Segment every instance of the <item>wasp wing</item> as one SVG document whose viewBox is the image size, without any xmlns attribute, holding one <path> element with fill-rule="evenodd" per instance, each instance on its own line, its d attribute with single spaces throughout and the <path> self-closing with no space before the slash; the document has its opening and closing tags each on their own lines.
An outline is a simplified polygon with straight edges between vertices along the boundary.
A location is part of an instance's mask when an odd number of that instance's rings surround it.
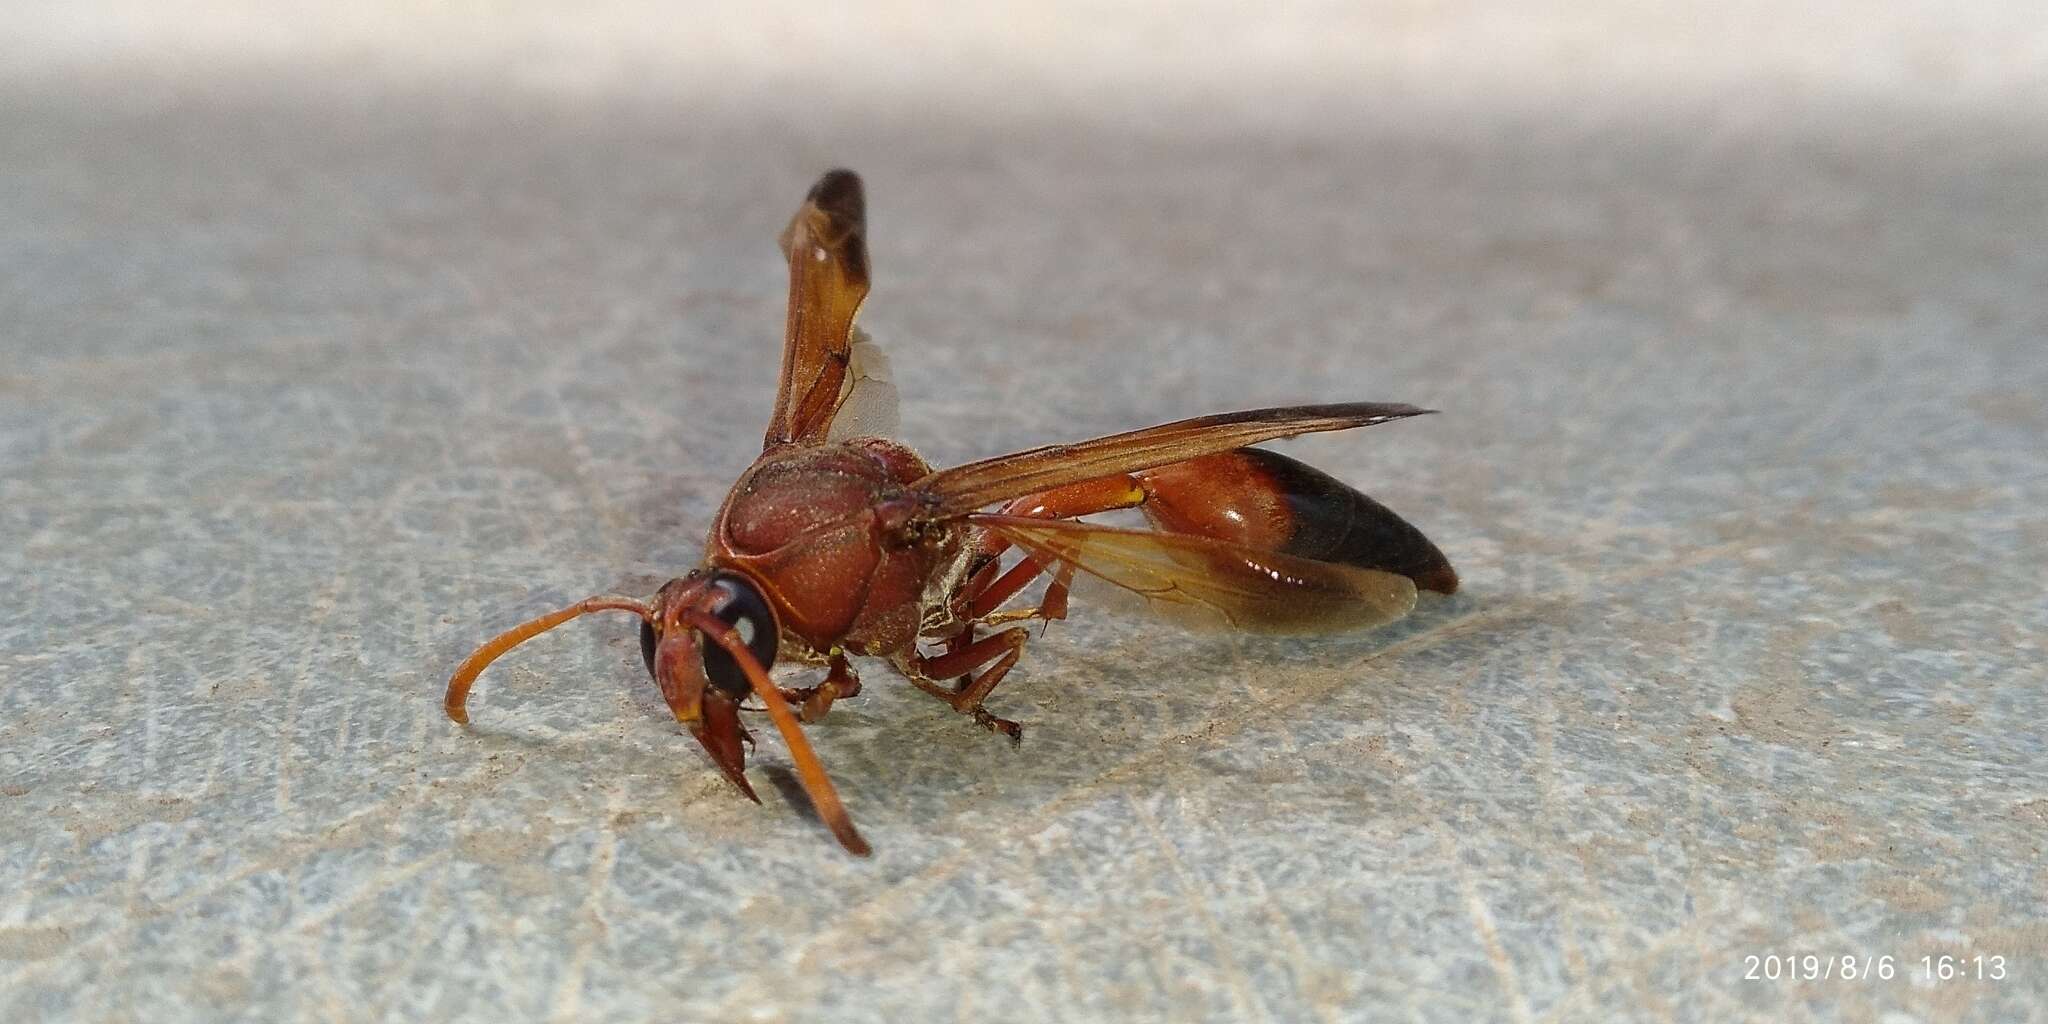
<svg viewBox="0 0 2048 1024">
<path fill-rule="evenodd" d="M 1383 403 L 1341 403 L 1264 409 L 1194 418 L 1071 444 L 1048 446 L 975 462 L 932 473 L 912 486 L 934 500 L 927 514 L 933 518 L 955 517 L 1000 502 L 1074 483 L 1153 468 L 1270 440 L 1314 432 L 1349 429 L 1432 412 L 1411 405 Z"/>
<path fill-rule="evenodd" d="M 789 443 L 812 443 L 825 439 L 839 410 L 849 400 L 858 377 L 849 373 L 855 354 L 854 319 L 869 290 L 869 267 L 865 241 L 865 202 L 860 178 L 851 171 L 836 168 L 819 179 L 779 240 L 791 272 L 784 353 L 774 412 L 763 443 L 766 449 Z"/>
<path fill-rule="evenodd" d="M 1277 634 L 1325 633 L 1369 628 L 1405 617 L 1417 601 L 1415 582 L 1396 573 L 1301 558 L 1201 536 L 1119 528 L 1081 522 L 992 514 L 969 515 L 966 521 L 1010 541 L 1033 558 L 1067 572 L 1077 571 L 1140 599 L 1146 612 L 1191 628 Z"/>
<path fill-rule="evenodd" d="M 831 414 L 825 440 L 832 443 L 858 437 L 891 437 L 898 431 L 898 395 L 888 360 L 880 347 L 859 327 L 853 329 L 853 339 L 847 371 Z"/>
</svg>

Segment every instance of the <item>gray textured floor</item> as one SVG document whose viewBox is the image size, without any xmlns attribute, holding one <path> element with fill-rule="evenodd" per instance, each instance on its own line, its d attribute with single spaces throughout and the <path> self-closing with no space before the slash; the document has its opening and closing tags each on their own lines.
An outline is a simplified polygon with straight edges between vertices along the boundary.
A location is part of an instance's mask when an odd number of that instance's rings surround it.
<svg viewBox="0 0 2048 1024">
<path fill-rule="evenodd" d="M 2047 539 L 2048 34 L 2023 4 L 1656 13 L 1629 5 L 1378 7 L 1241 24 L 1217 12 L 819 21 L 799 7 L 751 20 L 354 15 L 327 23 L 44 9 L 13 17 L 0 82 L 0 568 L 12 596 L 0 643 L 0 1020 L 1364 1020 L 2042 1020 L 2048 985 L 2042 558 Z M 1463 569 L 1469 589 L 1380 634 L 1299 644 L 1191 637 L 1084 611 L 1033 646 L 996 703 L 1031 729 L 1014 752 L 886 675 L 812 734 L 878 855 L 846 858 L 791 798 L 775 740 L 756 756 L 768 806 L 740 802 L 665 715 L 623 620 L 592 620 L 523 650 L 484 680 L 467 733 L 440 717 L 440 685 L 469 645 L 515 619 L 600 588 L 646 587 L 691 564 L 708 516 L 757 443 L 772 388 L 784 289 L 771 241 L 814 173 L 842 162 L 868 176 L 876 289 L 864 320 L 895 356 L 907 439 L 939 463 L 1220 409 L 1305 399 L 1410 399 L 1445 415 L 1285 446 L 1411 514 Z M 1892 980 L 1745 981 L 1747 956 L 1895 957 Z M 1922 956 L 2002 957 L 2003 980 L 1923 981 Z"/>
</svg>

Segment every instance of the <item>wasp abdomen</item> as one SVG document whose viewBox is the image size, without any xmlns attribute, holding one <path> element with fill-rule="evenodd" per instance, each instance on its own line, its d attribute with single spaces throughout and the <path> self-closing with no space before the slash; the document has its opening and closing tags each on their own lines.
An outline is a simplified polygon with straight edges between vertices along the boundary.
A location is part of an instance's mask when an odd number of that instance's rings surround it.
<svg viewBox="0 0 2048 1024">
<path fill-rule="evenodd" d="M 1397 573 L 1413 580 L 1418 588 L 1449 594 L 1456 590 L 1459 578 L 1442 553 L 1417 529 L 1382 504 L 1329 475 L 1281 454 L 1254 448 L 1243 448 L 1136 473 L 1147 494 L 1141 510 L 1161 530 L 1206 536 L 1299 557 Z"/>
</svg>

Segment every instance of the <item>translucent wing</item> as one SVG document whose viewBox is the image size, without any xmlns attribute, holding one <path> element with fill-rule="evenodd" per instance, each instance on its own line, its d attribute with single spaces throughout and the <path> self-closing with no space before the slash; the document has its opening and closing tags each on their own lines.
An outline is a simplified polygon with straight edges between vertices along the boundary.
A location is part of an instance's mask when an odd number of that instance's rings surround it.
<svg viewBox="0 0 2048 1024">
<path fill-rule="evenodd" d="M 1191 628 L 1281 634 L 1336 632 L 1375 627 L 1406 616 L 1418 595 L 1413 580 L 1395 573 L 1311 560 L 1199 536 L 1118 528 L 1080 522 L 978 513 L 966 521 L 997 534 L 1039 560 L 1084 574 L 1140 598 L 1145 611 Z"/>
<path fill-rule="evenodd" d="M 826 440 L 835 442 L 857 437 L 891 437 L 898 431 L 898 393 L 893 381 L 888 360 L 880 348 L 860 328 L 854 328 L 848 369 L 830 419 Z"/>
<path fill-rule="evenodd" d="M 1431 412 L 1411 405 L 1378 403 L 1345 403 L 1261 409 L 1195 418 L 1072 444 L 1042 447 L 934 472 L 913 486 L 936 500 L 928 514 L 934 518 L 957 516 L 999 502 L 1082 481 L 1158 467 L 1269 440 L 1314 432 L 1350 429 Z"/>
<path fill-rule="evenodd" d="M 854 357 L 854 319 L 869 290 L 869 271 L 865 240 L 864 195 L 859 177 L 850 171 L 835 168 L 819 179 L 779 240 L 791 272 L 784 355 L 774 411 L 763 446 L 818 442 L 827 436 L 835 416 L 848 397 L 849 369 Z"/>
</svg>

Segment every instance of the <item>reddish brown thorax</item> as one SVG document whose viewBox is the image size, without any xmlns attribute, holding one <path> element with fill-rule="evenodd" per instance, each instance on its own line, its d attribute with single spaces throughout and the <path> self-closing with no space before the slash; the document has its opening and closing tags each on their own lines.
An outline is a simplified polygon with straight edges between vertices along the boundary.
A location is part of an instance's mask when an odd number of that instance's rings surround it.
<svg viewBox="0 0 2048 1024">
<path fill-rule="evenodd" d="M 748 573 L 775 606 L 785 634 L 820 654 L 842 646 L 868 655 L 899 652 L 915 643 L 929 582 L 960 555 L 964 530 L 951 524 L 915 535 L 903 533 L 904 511 L 917 505 L 908 485 L 930 473 L 929 466 L 909 447 L 876 437 L 823 446 L 779 448 L 763 456 L 738 482 L 718 515 L 707 547 L 706 564 Z"/>
</svg>

